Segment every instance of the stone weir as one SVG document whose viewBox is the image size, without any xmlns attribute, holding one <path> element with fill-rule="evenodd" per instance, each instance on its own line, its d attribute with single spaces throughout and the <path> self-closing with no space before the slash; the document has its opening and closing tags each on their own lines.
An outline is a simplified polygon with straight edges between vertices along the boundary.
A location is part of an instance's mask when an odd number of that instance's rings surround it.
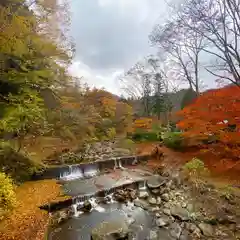
<svg viewBox="0 0 240 240">
<path fill-rule="evenodd" d="M 71 180 L 79 178 L 88 178 L 94 176 L 97 172 L 101 172 L 106 170 L 108 169 L 112 169 L 123 168 L 127 166 L 135 165 L 139 163 L 147 161 L 151 156 L 152 155 L 140 155 L 138 156 L 128 156 L 113 158 L 105 160 L 97 161 L 93 162 L 76 164 L 72 165 L 67 165 L 49 168 L 40 173 L 36 173 L 32 178 L 34 180 L 50 179 Z"/>
<path fill-rule="evenodd" d="M 61 201 L 57 202 L 53 202 L 42 206 L 40 206 L 40 209 L 48 211 L 50 213 L 61 210 L 80 203 L 86 201 L 88 201 L 93 198 L 99 199 L 99 201 L 104 201 L 104 199 L 108 198 L 117 191 L 123 189 L 140 189 L 144 186 L 146 185 L 147 178 L 143 179 L 141 179 L 133 181 L 128 181 L 125 183 L 113 186 L 112 188 L 105 189 L 101 189 L 93 193 L 90 193 L 82 195 L 75 196 L 71 198 Z"/>
</svg>

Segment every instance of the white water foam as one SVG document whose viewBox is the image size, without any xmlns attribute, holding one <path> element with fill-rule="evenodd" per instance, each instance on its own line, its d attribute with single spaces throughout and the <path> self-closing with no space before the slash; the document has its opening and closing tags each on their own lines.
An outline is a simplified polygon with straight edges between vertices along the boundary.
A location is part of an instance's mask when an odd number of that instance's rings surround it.
<svg viewBox="0 0 240 240">
<path fill-rule="evenodd" d="M 116 159 L 114 159 L 114 170 L 118 168 L 119 168 L 118 163 Z"/>
<path fill-rule="evenodd" d="M 84 171 L 84 177 L 91 177 L 96 176 L 99 172 L 99 170 L 96 165 L 91 165 L 93 166 L 90 166 L 86 169 Z"/>
<path fill-rule="evenodd" d="M 90 204 L 91 202 L 92 207 L 91 212 L 93 209 L 99 212 L 105 212 L 105 209 L 97 204 L 96 202 L 96 198 L 93 198 L 89 199 Z"/>
<path fill-rule="evenodd" d="M 77 166 L 71 166 L 70 164 L 69 169 L 69 171 L 61 173 L 60 174 L 60 179 L 63 180 L 67 181 L 81 178 L 85 177 L 83 175 L 82 169 Z"/>
<path fill-rule="evenodd" d="M 121 160 L 119 160 L 119 168 L 122 170 L 127 169 L 123 167 L 122 164 Z"/>
</svg>

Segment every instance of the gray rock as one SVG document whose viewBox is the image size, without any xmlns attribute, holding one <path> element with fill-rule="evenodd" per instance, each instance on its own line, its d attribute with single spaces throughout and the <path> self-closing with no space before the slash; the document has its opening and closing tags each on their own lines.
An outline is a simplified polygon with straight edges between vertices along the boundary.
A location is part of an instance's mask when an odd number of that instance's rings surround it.
<svg viewBox="0 0 240 240">
<path fill-rule="evenodd" d="M 149 208 L 149 204 L 145 201 L 141 199 L 136 199 L 132 202 L 134 202 L 134 205 L 142 208 L 146 210 Z"/>
<path fill-rule="evenodd" d="M 173 184 L 173 180 L 169 180 L 166 184 L 166 187 L 171 188 L 171 187 Z"/>
<path fill-rule="evenodd" d="M 192 233 L 197 230 L 195 229 L 199 229 L 198 228 L 195 224 L 191 223 L 185 223 L 185 228 L 190 232 Z"/>
<path fill-rule="evenodd" d="M 160 213 L 156 213 L 156 217 L 159 218 L 161 217 L 161 214 Z"/>
<path fill-rule="evenodd" d="M 187 230 L 183 230 L 179 239 L 180 240 L 191 240 L 192 239 L 189 234 Z"/>
<path fill-rule="evenodd" d="M 83 210 L 85 212 L 89 212 L 92 208 L 92 207 L 91 203 L 87 200 L 86 200 L 83 205 L 82 211 Z"/>
<path fill-rule="evenodd" d="M 201 230 L 198 228 L 197 228 L 193 231 L 192 235 L 197 238 L 200 238 L 201 236 Z"/>
<path fill-rule="evenodd" d="M 187 207 L 187 203 L 185 202 L 183 202 L 182 205 L 183 208 L 186 208 Z"/>
<path fill-rule="evenodd" d="M 136 220 L 135 219 L 130 217 L 130 218 L 127 219 L 127 223 L 130 225 L 134 223 Z"/>
<path fill-rule="evenodd" d="M 161 197 L 157 197 L 157 204 L 160 205 L 161 205 L 162 201 Z"/>
<path fill-rule="evenodd" d="M 170 232 L 170 234 L 173 238 L 178 239 L 179 239 L 180 235 L 181 235 L 182 229 L 178 223 L 175 222 L 171 224 L 169 228 Z"/>
<path fill-rule="evenodd" d="M 157 239 L 162 240 L 173 240 L 173 238 L 170 234 L 168 230 L 164 228 L 160 228 L 158 232 L 158 234 L 159 238 Z"/>
<path fill-rule="evenodd" d="M 188 211 L 180 206 L 175 206 L 171 208 L 171 215 L 172 215 L 177 218 L 183 221 L 186 221 L 190 219 L 190 217 Z"/>
<path fill-rule="evenodd" d="M 165 193 L 169 193 L 171 190 L 172 189 L 165 187 L 167 188 L 160 188 L 160 193 L 161 195 Z"/>
<path fill-rule="evenodd" d="M 94 240 L 121 239 L 126 239 L 130 235 L 130 231 L 128 225 L 129 224 L 125 222 L 127 221 L 112 221 L 110 222 L 103 222 L 101 223 L 92 230 L 91 235 L 91 239 Z"/>
<path fill-rule="evenodd" d="M 160 193 L 160 189 L 152 189 L 151 192 L 156 195 Z"/>
<path fill-rule="evenodd" d="M 168 202 L 170 199 L 169 194 L 165 193 L 161 195 L 161 199 L 166 202 Z"/>
<path fill-rule="evenodd" d="M 198 226 L 202 232 L 203 234 L 204 235 L 210 237 L 213 235 L 214 231 L 213 227 L 209 224 L 204 223 L 200 223 Z"/>
<path fill-rule="evenodd" d="M 144 199 L 149 197 L 149 195 L 147 191 L 140 191 L 139 194 L 139 198 Z"/>
<path fill-rule="evenodd" d="M 156 225 L 159 227 L 163 227 L 168 225 L 169 224 L 169 220 L 167 219 L 162 218 L 158 218 L 157 220 L 156 218 Z"/>
<path fill-rule="evenodd" d="M 157 204 L 157 202 L 156 198 L 150 197 L 148 200 L 149 203 L 153 205 Z"/>
<path fill-rule="evenodd" d="M 154 189 L 158 188 L 166 183 L 166 179 L 160 176 L 156 175 L 155 175 L 151 177 L 147 180 L 147 184 L 148 188 L 153 189 Z"/>
<path fill-rule="evenodd" d="M 168 216 L 172 215 L 171 214 L 171 213 L 170 209 L 166 208 L 164 208 L 163 211 L 164 214 Z"/>
<path fill-rule="evenodd" d="M 158 231 L 156 230 L 152 230 L 150 231 L 149 240 L 158 240 L 159 239 L 158 236 Z"/>
<path fill-rule="evenodd" d="M 161 209 L 157 206 L 153 208 L 152 207 L 152 212 L 156 212 L 160 210 Z"/>
</svg>

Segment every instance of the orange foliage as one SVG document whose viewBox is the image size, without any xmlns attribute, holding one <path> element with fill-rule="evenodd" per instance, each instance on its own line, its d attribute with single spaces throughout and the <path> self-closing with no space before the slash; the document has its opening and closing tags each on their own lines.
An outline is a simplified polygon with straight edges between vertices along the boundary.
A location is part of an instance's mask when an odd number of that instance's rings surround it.
<svg viewBox="0 0 240 240">
<path fill-rule="evenodd" d="M 240 143 L 240 88 L 237 86 L 228 86 L 223 88 L 214 90 L 210 90 L 204 93 L 200 96 L 190 105 L 181 110 L 178 114 L 182 119 L 178 124 L 178 127 L 183 130 L 186 137 L 196 137 L 204 139 L 214 135 L 220 142 L 233 147 L 238 147 Z M 236 151 L 239 153 L 239 150 Z"/>
<path fill-rule="evenodd" d="M 134 121 L 133 128 L 136 129 L 138 128 L 143 129 L 147 129 L 151 128 L 152 123 L 152 119 L 150 118 L 139 118 L 141 119 L 137 119 Z"/>
<path fill-rule="evenodd" d="M 7 218 L 0 222 L 0 240 L 37 240 L 44 239 L 44 235 L 47 229 L 50 218 L 49 214 L 47 212 L 40 210 L 39 206 L 46 204 L 52 201 L 59 201 L 64 199 L 68 197 L 60 197 L 61 193 L 60 185 L 54 180 L 42 180 L 44 181 L 27 182 L 18 187 L 16 191 L 17 199 L 18 203 L 16 207 L 11 214 Z"/>
<path fill-rule="evenodd" d="M 114 117 L 116 109 L 117 100 L 115 96 L 109 92 L 106 91 L 102 89 L 98 89 L 94 88 L 96 89 L 91 90 L 86 93 L 85 100 L 85 105 L 93 105 L 98 111 L 103 118 Z"/>
</svg>

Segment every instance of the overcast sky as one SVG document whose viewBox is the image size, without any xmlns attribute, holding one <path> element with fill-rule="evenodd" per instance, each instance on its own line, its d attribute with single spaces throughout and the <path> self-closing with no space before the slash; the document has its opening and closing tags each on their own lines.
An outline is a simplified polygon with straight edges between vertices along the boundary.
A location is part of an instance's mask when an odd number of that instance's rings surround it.
<svg viewBox="0 0 240 240">
<path fill-rule="evenodd" d="M 148 36 L 152 29 L 155 23 L 160 21 L 164 16 L 165 5 L 164 0 L 72 0 L 71 8 L 72 14 L 72 20 L 71 35 L 74 37 L 76 45 L 76 56 L 73 64 L 71 68 L 71 73 L 80 77 L 83 76 L 91 86 L 102 87 L 116 94 L 120 94 L 119 85 L 117 78 L 124 70 L 126 70 L 143 57 L 153 52 L 148 40 Z"/>
</svg>

